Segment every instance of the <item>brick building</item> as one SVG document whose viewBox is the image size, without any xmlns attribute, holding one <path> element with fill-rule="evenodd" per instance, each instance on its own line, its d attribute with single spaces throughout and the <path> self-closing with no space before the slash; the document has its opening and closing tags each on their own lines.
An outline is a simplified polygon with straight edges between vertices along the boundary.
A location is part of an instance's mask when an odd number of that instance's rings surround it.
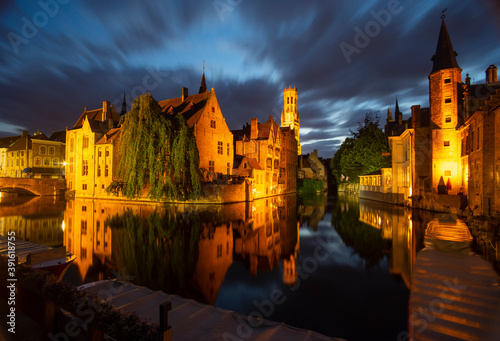
<svg viewBox="0 0 500 341">
<path fill-rule="evenodd" d="M 429 78 L 429 107 L 423 108 L 419 105 L 411 106 L 411 118 L 407 121 L 405 131 L 394 133 L 391 115 L 386 126 L 392 133 L 389 139 L 392 158 L 392 184 L 390 189 L 392 196 L 380 196 L 391 200 L 385 200 L 422 208 L 459 213 L 468 209 L 475 215 L 487 215 L 492 216 L 500 213 L 500 136 L 500 88 L 496 65 L 490 65 L 486 70 L 486 82 L 482 84 L 471 84 L 468 73 L 464 81 L 456 58 L 457 54 L 453 49 L 446 25 L 443 18 Z M 389 187 L 381 185 L 364 189 L 370 192 L 385 191 Z M 365 193 L 361 190 L 360 195 L 366 197 L 373 197 L 372 193 Z M 367 174 L 362 181 L 369 181 Z"/>
<path fill-rule="evenodd" d="M 159 103 L 165 113 L 171 115 L 182 114 L 188 125 L 193 131 L 197 144 L 200 160 L 200 169 L 211 178 L 223 175 L 230 176 L 233 168 L 233 160 L 234 156 L 233 145 L 233 135 L 229 129 L 220 108 L 214 89 L 208 91 L 206 85 L 204 73 L 203 73 L 199 94 L 189 95 L 187 88 L 182 87 L 182 96 L 161 101 Z"/>
</svg>

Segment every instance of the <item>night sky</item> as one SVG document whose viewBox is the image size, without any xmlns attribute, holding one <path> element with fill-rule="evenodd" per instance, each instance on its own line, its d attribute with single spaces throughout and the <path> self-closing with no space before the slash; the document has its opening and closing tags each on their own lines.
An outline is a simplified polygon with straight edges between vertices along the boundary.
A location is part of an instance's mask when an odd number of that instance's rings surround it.
<svg viewBox="0 0 500 341">
<path fill-rule="evenodd" d="M 102 107 L 102 100 L 109 100 L 120 110 L 125 87 L 129 110 L 133 98 L 148 90 L 157 101 L 180 96 L 182 86 L 189 87 L 189 94 L 198 93 L 204 62 L 207 88 L 214 88 L 229 129 L 239 129 L 254 116 L 262 123 L 272 114 L 278 124 L 283 106 L 282 91 L 285 86 L 296 86 L 299 91 L 298 107 L 301 119 L 300 137 L 304 154 L 318 148 L 321 157 L 331 157 L 350 130 L 355 130 L 367 111 L 378 112 L 384 125 L 388 106 L 393 112 L 396 96 L 405 119 L 409 117 L 411 105 L 428 106 L 428 75 L 432 67 L 431 58 L 435 51 L 441 22 L 441 11 L 446 8 L 446 23 L 464 79 L 467 72 L 474 82 L 484 83 L 486 69 L 491 63 L 500 66 L 500 4 L 497 0 L 459 1 L 414 0 L 288 1 L 225 0 L 187 1 L 88 1 L 66 0 L 10 1 L 0 0 L 0 136 L 16 135 L 27 129 L 32 134 L 38 129 L 46 134 L 72 127 L 85 108 L 89 110 Z"/>
</svg>

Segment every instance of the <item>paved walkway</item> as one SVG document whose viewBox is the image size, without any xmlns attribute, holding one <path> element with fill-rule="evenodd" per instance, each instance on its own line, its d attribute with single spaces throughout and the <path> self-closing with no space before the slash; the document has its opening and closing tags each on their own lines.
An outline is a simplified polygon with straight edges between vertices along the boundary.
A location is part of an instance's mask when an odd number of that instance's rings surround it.
<svg viewBox="0 0 500 341">
<path fill-rule="evenodd" d="M 459 224 L 452 226 L 440 226 L 431 228 L 426 235 L 426 247 L 418 253 L 415 263 L 410 298 L 410 314 L 409 323 L 410 335 L 413 340 L 450 340 L 489 341 L 500 340 L 500 278 L 490 263 L 471 252 L 470 246 L 464 247 L 468 230 L 466 225 Z"/>
</svg>

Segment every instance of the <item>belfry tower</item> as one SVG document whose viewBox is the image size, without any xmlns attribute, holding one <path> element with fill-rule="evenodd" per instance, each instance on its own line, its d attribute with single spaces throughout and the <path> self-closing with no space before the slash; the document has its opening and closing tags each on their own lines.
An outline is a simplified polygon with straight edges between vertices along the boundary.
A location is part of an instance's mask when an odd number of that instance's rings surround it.
<svg viewBox="0 0 500 341">
<path fill-rule="evenodd" d="M 297 103 L 298 95 L 297 90 L 294 86 L 289 88 L 284 88 L 283 96 L 284 100 L 284 109 L 281 114 L 281 127 L 290 127 L 290 129 L 294 131 L 297 143 L 297 147 L 298 155 L 301 155 L 301 148 L 299 136 L 300 124 L 300 118 L 299 113 L 297 109 Z"/>
</svg>

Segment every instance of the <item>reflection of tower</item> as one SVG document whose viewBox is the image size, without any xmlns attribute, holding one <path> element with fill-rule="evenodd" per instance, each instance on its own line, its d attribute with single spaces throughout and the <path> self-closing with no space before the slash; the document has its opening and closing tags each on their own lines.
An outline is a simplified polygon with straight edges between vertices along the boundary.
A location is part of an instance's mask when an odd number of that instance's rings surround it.
<svg viewBox="0 0 500 341">
<path fill-rule="evenodd" d="M 284 102 L 284 109 L 281 115 L 281 127 L 290 127 L 290 129 L 294 131 L 296 140 L 297 141 L 298 155 L 302 154 L 301 153 L 301 149 L 299 136 L 300 124 L 300 117 L 299 113 L 297 109 L 297 103 L 298 95 L 297 90 L 294 86 L 293 88 L 284 88 L 284 96 L 283 94 Z"/>
<path fill-rule="evenodd" d="M 233 261 L 233 231 L 229 223 L 215 227 L 204 224 L 204 231 L 198 245 L 199 254 L 195 272 L 195 279 L 206 303 L 214 305 L 218 294 L 218 293 L 229 267 Z"/>
<path fill-rule="evenodd" d="M 289 259 L 284 259 L 283 262 L 283 283 L 289 285 L 293 285 L 295 284 L 297 279 L 296 264 L 296 260 L 294 256 L 295 255 L 290 255 Z"/>
</svg>

